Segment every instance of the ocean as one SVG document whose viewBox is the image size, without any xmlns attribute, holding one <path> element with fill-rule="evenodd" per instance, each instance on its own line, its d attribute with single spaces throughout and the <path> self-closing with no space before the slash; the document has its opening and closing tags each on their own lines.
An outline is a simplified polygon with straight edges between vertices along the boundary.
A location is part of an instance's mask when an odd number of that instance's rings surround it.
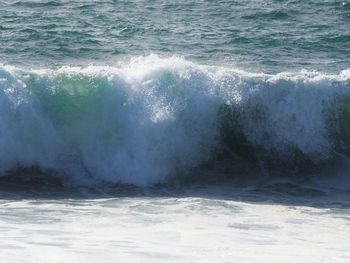
<svg viewBox="0 0 350 263">
<path fill-rule="evenodd" d="M 224 0 L 129 0 L 2 0 L 0 4 L 0 235 L 0 261 L 5 262 L 183 262 L 350 262 L 350 2 L 333 0 L 250 0 L 244 1 Z"/>
</svg>

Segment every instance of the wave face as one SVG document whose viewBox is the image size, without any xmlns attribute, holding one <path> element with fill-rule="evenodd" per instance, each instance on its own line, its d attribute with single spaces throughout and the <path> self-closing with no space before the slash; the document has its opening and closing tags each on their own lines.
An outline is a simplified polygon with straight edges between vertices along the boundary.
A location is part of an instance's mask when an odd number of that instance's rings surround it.
<svg viewBox="0 0 350 263">
<path fill-rule="evenodd" d="M 104 181 L 145 185 L 163 182 L 170 177 L 186 173 L 224 152 L 247 158 L 277 160 L 288 162 L 301 159 L 317 165 L 340 155 L 347 156 L 350 148 L 350 70 L 345 70 L 336 75 L 328 75 L 317 72 L 280 73 L 275 75 L 250 73 L 229 68 L 199 65 L 178 57 L 162 58 L 153 55 L 146 57 L 138 57 L 112 67 L 95 66 L 79 67 L 65 67 L 55 70 L 26 70 L 8 66 L 0 66 L 0 172 L 4 174 L 20 167 L 38 167 L 67 175 L 77 181 L 83 182 L 95 179 Z"/>
</svg>

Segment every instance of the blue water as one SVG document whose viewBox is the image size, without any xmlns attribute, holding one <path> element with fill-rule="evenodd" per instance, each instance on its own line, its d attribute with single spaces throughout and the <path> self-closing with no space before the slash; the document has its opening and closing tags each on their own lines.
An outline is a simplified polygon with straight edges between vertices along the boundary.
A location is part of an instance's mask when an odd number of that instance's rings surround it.
<svg viewBox="0 0 350 263">
<path fill-rule="evenodd" d="M 17 174 L 29 169 L 67 177 L 80 184 L 101 182 L 127 183 L 145 186 L 161 183 L 190 174 L 205 174 L 209 169 L 212 178 L 225 171 L 224 177 L 252 173 L 258 177 L 269 175 L 301 177 L 313 177 L 321 172 L 329 176 L 347 169 L 350 150 L 350 3 L 346 1 L 213 1 L 83 1 L 50 0 L 22 1 L 7 0 L 0 3 L 0 146 L 0 171 L 2 175 Z"/>
<path fill-rule="evenodd" d="M 189 60 L 211 65 L 233 66 L 253 71 L 276 72 L 306 69 L 336 72 L 349 67 L 350 49 L 350 3 L 346 1 L 328 0 L 318 1 L 274 0 L 258 1 L 254 0 L 240 1 L 167 1 L 162 0 L 150 1 L 121 1 L 103 0 L 99 1 L 33 0 L 24 1 L 8 0 L 0 2 L 0 59 L 2 63 L 20 65 L 31 67 L 51 67 L 68 64 L 113 64 L 122 57 L 146 55 L 153 53 L 165 56 L 177 55 L 182 56 Z"/>
<path fill-rule="evenodd" d="M 350 0 L 176 0 L 1 0 L 0 8 L 0 262 L 169 262 L 267 262 L 329 262 L 340 261 L 349 262 L 350 176 Z"/>
</svg>

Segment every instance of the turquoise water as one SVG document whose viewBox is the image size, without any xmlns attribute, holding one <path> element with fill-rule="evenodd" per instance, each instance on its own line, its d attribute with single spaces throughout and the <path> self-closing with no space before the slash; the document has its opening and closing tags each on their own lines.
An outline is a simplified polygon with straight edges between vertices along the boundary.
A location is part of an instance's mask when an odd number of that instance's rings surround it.
<svg viewBox="0 0 350 263">
<path fill-rule="evenodd" d="M 328 0 L 305 1 L 289 0 L 207 1 L 164 1 L 160 0 L 150 1 L 124 1 L 102 0 L 95 1 L 71 0 L 31 0 L 25 1 L 7 0 L 0 3 L 0 60 L 3 64 L 22 65 L 29 67 L 53 67 L 67 64 L 80 65 L 88 63 L 101 64 L 112 64 L 121 57 L 147 55 L 153 53 L 165 56 L 177 54 L 189 60 L 211 65 L 233 66 L 251 71 L 276 72 L 306 69 L 328 72 L 338 72 L 349 67 L 350 53 L 350 1 Z"/>
</svg>

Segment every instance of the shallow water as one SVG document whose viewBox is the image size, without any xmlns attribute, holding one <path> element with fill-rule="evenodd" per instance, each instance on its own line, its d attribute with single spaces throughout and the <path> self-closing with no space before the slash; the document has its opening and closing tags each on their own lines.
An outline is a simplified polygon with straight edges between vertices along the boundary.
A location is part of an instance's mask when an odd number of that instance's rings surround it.
<svg viewBox="0 0 350 263">
<path fill-rule="evenodd" d="M 54 199 L 41 188 L 26 195 L 19 194 L 15 197 L 9 194 L 1 200 L 0 229 L 2 238 L 0 242 L 1 259 L 7 262 L 107 262 L 123 261 L 134 262 L 164 262 L 164 260 L 179 262 L 211 262 L 216 259 L 222 262 L 261 262 L 267 260 L 274 262 L 298 262 L 306 259 L 311 262 L 332 261 L 347 262 L 350 257 L 349 250 L 350 194 L 345 192 L 328 192 L 314 189 L 313 195 L 308 197 L 298 195 L 286 194 L 281 186 L 266 185 L 262 186 L 231 187 L 221 186 L 209 186 L 147 188 L 126 190 L 124 186 L 109 187 L 99 192 L 93 189 L 74 189 L 57 191 Z"/>
</svg>

